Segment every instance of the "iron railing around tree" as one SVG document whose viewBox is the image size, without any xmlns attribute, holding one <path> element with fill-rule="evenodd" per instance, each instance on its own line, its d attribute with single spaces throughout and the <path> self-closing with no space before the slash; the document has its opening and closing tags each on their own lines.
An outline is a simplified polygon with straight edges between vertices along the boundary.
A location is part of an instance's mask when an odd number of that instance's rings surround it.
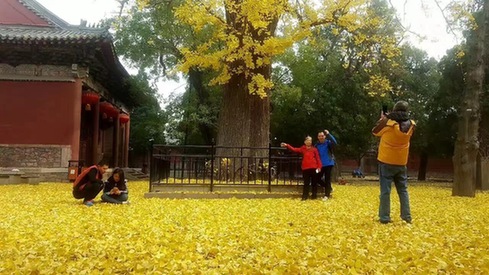
<svg viewBox="0 0 489 275">
<path fill-rule="evenodd" d="M 268 184 L 268 190 L 271 191 L 271 185 L 297 185 L 302 184 L 301 159 L 299 155 L 290 152 L 283 148 L 270 146 L 262 148 L 244 147 L 230 147 L 210 145 L 188 145 L 184 146 L 174 145 L 162 145 L 156 144 L 152 146 L 150 169 L 150 193 L 154 186 L 171 184 L 208 185 L 211 192 L 215 184 L 238 185 L 263 185 Z"/>
</svg>

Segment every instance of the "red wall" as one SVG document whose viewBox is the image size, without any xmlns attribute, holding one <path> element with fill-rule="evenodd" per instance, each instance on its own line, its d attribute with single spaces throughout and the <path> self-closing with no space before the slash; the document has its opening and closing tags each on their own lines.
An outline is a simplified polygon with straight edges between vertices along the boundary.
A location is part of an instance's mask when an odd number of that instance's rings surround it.
<svg viewBox="0 0 489 275">
<path fill-rule="evenodd" d="M 77 159 L 79 151 L 81 104 L 81 80 L 76 82 L 28 82 L 0 81 L 0 144 L 29 144 L 62 145 L 71 145 L 72 154 L 72 158 Z"/>
</svg>

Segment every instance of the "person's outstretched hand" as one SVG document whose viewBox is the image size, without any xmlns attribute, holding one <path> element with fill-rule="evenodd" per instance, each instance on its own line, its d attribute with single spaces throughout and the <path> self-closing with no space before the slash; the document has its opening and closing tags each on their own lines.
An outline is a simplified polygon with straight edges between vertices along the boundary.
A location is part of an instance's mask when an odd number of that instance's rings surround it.
<svg viewBox="0 0 489 275">
<path fill-rule="evenodd" d="M 280 146 L 285 148 L 286 146 L 287 148 L 287 144 L 283 142 L 280 144 Z"/>
</svg>

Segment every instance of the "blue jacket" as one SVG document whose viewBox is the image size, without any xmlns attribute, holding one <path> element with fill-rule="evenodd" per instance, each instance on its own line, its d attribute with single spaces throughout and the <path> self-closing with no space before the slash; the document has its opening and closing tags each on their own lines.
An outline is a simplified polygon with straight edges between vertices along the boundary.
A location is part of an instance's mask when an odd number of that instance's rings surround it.
<svg viewBox="0 0 489 275">
<path fill-rule="evenodd" d="M 330 133 L 324 143 L 316 143 L 315 146 L 318 150 L 322 164 L 323 167 L 330 166 L 334 166 L 335 162 L 333 158 L 332 157 L 332 147 L 337 144 L 337 142 L 333 135 Z"/>
</svg>

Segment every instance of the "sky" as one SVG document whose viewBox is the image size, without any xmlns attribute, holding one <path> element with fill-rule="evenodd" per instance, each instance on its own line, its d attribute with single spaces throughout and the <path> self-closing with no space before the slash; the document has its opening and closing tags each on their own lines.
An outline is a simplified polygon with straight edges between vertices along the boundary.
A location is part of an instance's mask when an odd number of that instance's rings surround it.
<svg viewBox="0 0 489 275">
<path fill-rule="evenodd" d="M 421 40 L 412 35 L 408 38 L 411 44 L 426 51 L 429 56 L 439 59 L 445 55 L 446 51 L 454 46 L 457 42 L 455 35 L 447 33 L 445 21 L 434 0 L 389 0 L 398 11 L 398 17 L 401 21 L 404 27 L 408 28 L 412 31 L 428 38 Z M 113 0 L 36 0 L 49 10 L 69 23 L 75 25 L 79 25 L 81 20 L 87 20 L 89 24 L 96 23 L 103 18 L 110 17 L 117 14 L 119 5 L 117 1 Z M 183 93 L 185 89 L 185 85 L 184 81 L 178 82 L 172 81 L 158 82 L 158 89 L 160 94 L 165 97 L 172 93 Z M 438 0 L 443 8 L 450 0 Z M 136 70 L 126 67 L 129 73 L 134 73 Z"/>
</svg>

